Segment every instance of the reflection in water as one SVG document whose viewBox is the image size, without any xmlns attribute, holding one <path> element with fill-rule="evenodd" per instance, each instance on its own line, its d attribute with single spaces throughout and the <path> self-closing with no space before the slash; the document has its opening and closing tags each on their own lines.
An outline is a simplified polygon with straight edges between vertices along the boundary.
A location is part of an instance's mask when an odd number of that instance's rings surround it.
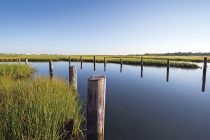
<svg viewBox="0 0 210 140">
<path fill-rule="evenodd" d="M 94 67 L 94 71 L 96 71 L 96 57 L 94 55 L 93 59 Z"/>
<path fill-rule="evenodd" d="M 166 81 L 169 82 L 169 67 L 167 67 L 167 70 Z"/>
<path fill-rule="evenodd" d="M 122 73 L 122 64 L 121 62 L 120 69 L 120 73 Z"/>
<path fill-rule="evenodd" d="M 82 56 L 80 56 L 80 60 L 81 64 L 80 68 L 82 71 L 82 69 L 83 64 L 82 66 L 83 62 Z"/>
<path fill-rule="evenodd" d="M 143 65 L 141 65 L 141 78 L 143 78 Z"/>
<path fill-rule="evenodd" d="M 106 62 L 104 62 L 104 71 L 106 71 Z"/>
<path fill-rule="evenodd" d="M 101 64 L 97 64 L 97 70 L 93 72 L 93 62 L 89 63 L 83 63 L 85 70 L 81 71 L 78 71 L 78 91 L 82 98 L 86 99 L 87 95 L 87 79 L 92 75 L 104 74 L 107 78 L 106 110 L 105 131 L 105 139 L 124 140 L 164 140 L 162 139 L 171 140 L 171 139 L 178 140 L 208 140 L 210 137 L 209 131 L 210 127 L 210 121 L 209 123 L 210 113 L 209 109 L 210 103 L 210 94 L 205 94 L 205 96 L 201 94 L 201 76 L 206 77 L 207 82 L 209 77 L 202 73 L 203 69 L 190 70 L 182 69 L 170 68 L 169 82 L 166 85 L 166 68 L 152 67 L 139 67 L 127 65 L 123 65 L 123 76 L 119 70 L 119 65 L 115 64 L 109 64 L 107 67 L 109 72 L 103 72 L 107 65 Z M 67 62 L 56 62 L 54 65 L 54 76 L 61 76 L 68 80 L 68 71 L 63 69 L 68 67 Z M 31 63 L 35 68 L 36 66 L 40 75 L 49 75 L 48 63 Z M 73 63 L 72 61 L 71 65 L 75 65 L 80 70 L 80 62 Z M 206 83 L 205 91 L 210 90 L 210 85 Z M 140 68 L 141 70 L 141 77 L 143 77 L 143 69 L 146 75 L 143 80 L 140 77 Z M 192 126 L 190 130 L 188 126 Z"/>
<path fill-rule="evenodd" d="M 83 68 L 83 62 L 81 60 L 81 66 L 80 67 L 82 71 Z"/>
<path fill-rule="evenodd" d="M 96 71 L 96 63 L 94 61 L 94 71 Z"/>
<path fill-rule="evenodd" d="M 206 80 L 206 72 L 203 73 L 202 84 L 202 92 L 205 92 L 205 88 Z"/>
</svg>

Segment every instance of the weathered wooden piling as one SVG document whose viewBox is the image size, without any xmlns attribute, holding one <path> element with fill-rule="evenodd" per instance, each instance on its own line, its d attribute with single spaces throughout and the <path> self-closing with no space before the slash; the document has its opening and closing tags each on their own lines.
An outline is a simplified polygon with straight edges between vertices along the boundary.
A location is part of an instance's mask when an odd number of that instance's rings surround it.
<svg viewBox="0 0 210 140">
<path fill-rule="evenodd" d="M 105 113 L 105 105 L 106 87 L 106 80 L 105 76 L 93 76 L 88 79 L 88 93 L 87 112 L 87 140 L 104 140 L 104 131 Z"/>
<path fill-rule="evenodd" d="M 106 71 L 106 57 L 104 57 L 104 71 Z"/>
<path fill-rule="evenodd" d="M 94 72 L 96 69 L 96 57 L 94 55 L 93 57 L 94 68 Z"/>
<path fill-rule="evenodd" d="M 170 66 L 170 61 L 171 60 L 167 59 L 167 68 L 166 81 L 169 82 L 169 78 Z"/>
<path fill-rule="evenodd" d="M 19 66 L 21 63 L 21 59 L 18 59 Z"/>
<path fill-rule="evenodd" d="M 141 57 L 141 66 L 145 65 L 144 64 L 143 57 Z"/>
<path fill-rule="evenodd" d="M 77 91 L 77 71 L 75 66 L 70 66 L 69 69 L 69 83 L 74 85 L 74 87 Z"/>
<path fill-rule="evenodd" d="M 29 59 L 25 58 L 25 64 L 28 65 L 28 60 Z"/>
<path fill-rule="evenodd" d="M 49 62 L 49 69 L 50 77 L 52 80 L 53 76 L 53 61 L 51 59 Z"/>
<path fill-rule="evenodd" d="M 206 56 L 204 59 L 203 73 L 202 80 L 202 92 L 205 92 L 206 76 L 207 68 L 207 63 L 208 61 Z"/>
<path fill-rule="evenodd" d="M 80 67 L 82 71 L 83 65 L 83 60 L 82 56 L 80 56 L 81 67 Z"/>
<path fill-rule="evenodd" d="M 71 57 L 69 55 L 69 68 L 71 64 Z"/>
<path fill-rule="evenodd" d="M 121 57 L 120 60 L 120 65 L 123 65 L 123 62 Z"/>
</svg>

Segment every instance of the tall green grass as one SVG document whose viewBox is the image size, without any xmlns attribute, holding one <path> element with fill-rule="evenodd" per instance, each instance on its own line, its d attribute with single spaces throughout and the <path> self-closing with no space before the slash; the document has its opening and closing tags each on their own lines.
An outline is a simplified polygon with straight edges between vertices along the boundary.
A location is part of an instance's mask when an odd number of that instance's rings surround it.
<svg viewBox="0 0 210 140">
<path fill-rule="evenodd" d="M 81 123 L 85 120 L 82 111 L 82 103 L 79 99 L 77 94 L 73 87 L 69 85 L 69 83 L 63 80 L 59 79 L 54 79 L 51 81 L 46 78 L 39 78 L 32 80 L 23 79 L 19 80 L 15 80 L 10 77 L 0 77 L 0 139 L 3 140 L 58 140 L 67 137 L 71 138 L 80 134 L 82 134 L 82 130 L 80 129 Z"/>
<path fill-rule="evenodd" d="M 16 79 L 19 78 L 24 78 L 29 77 L 35 70 L 36 72 L 36 69 L 31 67 L 30 65 L 26 65 L 10 64 L 0 64 L 0 76 L 8 76 Z"/>
<path fill-rule="evenodd" d="M 203 57 L 205 56 L 148 56 L 144 55 L 143 58 L 144 56 L 145 65 L 152 66 L 166 66 L 166 60 L 169 59 L 173 62 L 171 66 L 173 67 L 182 68 L 186 68 L 191 69 L 198 68 L 198 65 L 185 62 L 203 62 Z M 26 58 L 30 59 L 28 60 L 31 61 L 47 61 L 51 60 L 56 61 L 67 61 L 69 60 L 69 56 L 67 55 L 0 55 L 0 61 L 16 61 L 19 59 L 23 60 L 22 61 Z M 96 58 L 97 62 L 103 62 L 104 57 L 106 57 L 108 62 L 111 63 L 119 63 L 119 60 L 120 56 L 123 60 L 125 65 L 126 64 L 135 65 L 139 65 L 139 63 L 141 56 L 135 56 L 129 55 L 131 56 L 125 55 L 96 55 Z M 84 55 L 83 57 L 83 61 L 86 62 L 92 62 L 93 60 L 93 56 L 89 55 Z M 80 56 L 78 55 L 72 55 L 71 58 L 72 61 L 78 61 L 80 60 Z M 210 61 L 210 56 L 208 59 L 209 63 Z"/>
</svg>

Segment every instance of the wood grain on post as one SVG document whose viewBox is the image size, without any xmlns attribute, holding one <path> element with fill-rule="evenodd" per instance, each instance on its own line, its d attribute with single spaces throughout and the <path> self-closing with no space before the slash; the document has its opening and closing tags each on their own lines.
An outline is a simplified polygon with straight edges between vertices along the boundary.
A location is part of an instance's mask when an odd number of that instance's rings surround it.
<svg viewBox="0 0 210 140">
<path fill-rule="evenodd" d="M 207 66 L 207 61 L 208 61 L 206 56 L 204 59 L 204 60 L 203 72 L 202 81 L 202 92 L 205 92 L 206 76 Z"/>
<path fill-rule="evenodd" d="M 49 62 L 49 69 L 50 77 L 52 80 L 53 76 L 53 61 L 51 59 Z"/>
<path fill-rule="evenodd" d="M 104 140 L 104 132 L 105 114 L 105 105 L 106 87 L 106 80 L 105 76 L 93 76 L 88 79 L 88 90 L 87 115 L 87 140 Z"/>
<path fill-rule="evenodd" d="M 72 83 L 74 87 L 77 91 L 77 71 L 75 66 L 70 66 L 69 69 L 69 81 L 71 85 Z"/>
</svg>

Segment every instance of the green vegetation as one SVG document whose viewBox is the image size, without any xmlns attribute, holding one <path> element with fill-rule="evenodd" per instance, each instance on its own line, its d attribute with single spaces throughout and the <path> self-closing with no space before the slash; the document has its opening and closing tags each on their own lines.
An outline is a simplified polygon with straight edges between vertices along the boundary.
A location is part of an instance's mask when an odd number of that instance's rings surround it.
<svg viewBox="0 0 210 140">
<path fill-rule="evenodd" d="M 203 58 L 204 56 L 162 56 L 153 55 L 155 56 L 148 55 L 150 56 L 144 55 L 143 54 L 144 60 L 144 65 L 151 66 L 160 66 L 162 67 L 167 65 L 166 60 L 169 59 L 171 60 L 171 67 L 181 68 L 185 68 L 190 69 L 198 68 L 198 65 L 190 63 L 187 62 L 203 62 Z M 23 62 L 25 58 L 28 58 L 30 62 L 39 61 L 46 61 L 50 60 L 57 61 L 67 61 L 69 60 L 69 56 L 67 55 L 0 55 L 0 61 L 18 61 L 18 59 L 21 59 Z M 120 56 L 122 59 L 124 64 L 137 65 L 141 64 L 140 63 L 140 58 L 143 56 L 132 55 L 128 56 L 128 55 L 114 56 L 106 55 L 96 55 L 96 60 L 98 63 L 102 63 L 104 61 L 104 57 L 106 57 L 106 61 L 110 63 L 119 63 Z M 83 62 L 92 62 L 93 60 L 93 56 L 88 55 L 84 55 L 86 56 L 83 56 Z M 71 57 L 71 61 L 78 61 L 80 60 L 80 56 L 78 55 L 72 55 Z M 210 61 L 210 56 L 208 59 L 209 63 Z"/>
<path fill-rule="evenodd" d="M 8 140 L 12 139 L 19 140 L 48 140 L 71 139 L 79 136 L 83 136 L 81 125 L 84 121 L 83 109 L 82 102 L 79 98 L 77 93 L 74 89 L 72 85 L 69 85 L 69 83 L 61 79 L 55 79 L 51 80 L 44 77 L 33 79 L 24 78 L 20 79 L 16 77 L 25 77 L 30 75 L 34 69 L 29 66 L 25 65 L 20 65 L 20 66 L 11 64 L 11 65 L 2 64 L 0 67 L 0 140 Z M 5 72 L 5 70 L 9 70 L 9 72 Z"/>
<path fill-rule="evenodd" d="M 16 79 L 19 78 L 25 78 L 30 76 L 35 70 L 35 69 L 28 65 L 24 65 L 10 64 L 0 64 L 0 76 L 8 76 Z"/>
</svg>

